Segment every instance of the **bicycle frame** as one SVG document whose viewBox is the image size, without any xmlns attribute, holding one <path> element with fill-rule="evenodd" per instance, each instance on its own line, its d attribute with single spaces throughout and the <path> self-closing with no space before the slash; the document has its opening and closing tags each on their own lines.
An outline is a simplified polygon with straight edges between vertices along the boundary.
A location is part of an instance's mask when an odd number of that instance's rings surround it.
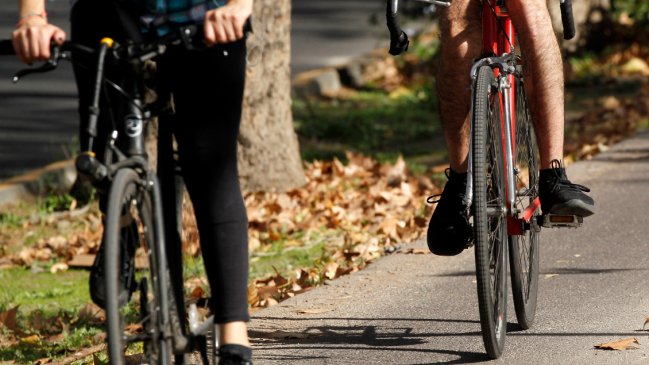
<svg viewBox="0 0 649 365">
<path fill-rule="evenodd" d="M 501 115 L 501 136 L 504 154 L 503 166 L 505 171 L 506 191 L 506 209 L 508 220 L 507 228 L 509 235 L 524 235 L 525 227 L 537 224 L 531 219 L 540 207 L 540 201 L 538 197 L 522 212 L 515 211 L 514 204 L 516 193 L 515 171 L 514 164 L 516 132 L 516 113 L 515 98 L 517 86 L 514 81 L 514 76 L 517 71 L 515 66 L 521 62 L 520 58 L 515 54 L 515 30 L 503 0 L 484 0 L 482 13 L 483 23 L 483 39 L 482 54 L 487 56 L 475 62 L 471 70 L 471 78 L 475 80 L 479 68 L 486 65 L 492 68 L 498 84 Z M 469 147 L 468 177 L 465 202 L 467 207 L 471 206 L 473 194 L 472 143 Z M 474 123 L 473 118 L 473 109 L 470 113 L 472 119 L 470 124 L 471 136 Z"/>
<path fill-rule="evenodd" d="M 514 175 L 518 173 L 514 166 L 516 126 L 516 106 L 515 102 L 516 90 L 515 76 L 517 71 L 516 66 L 522 64 L 520 57 L 515 54 L 515 30 L 505 5 L 505 0 L 481 0 L 483 8 L 482 12 L 483 30 L 482 58 L 473 65 L 470 75 L 472 80 L 476 79 L 478 69 L 482 66 L 490 66 L 494 71 L 494 75 L 498 81 L 501 108 L 502 132 L 502 141 L 505 158 L 503 162 L 506 173 L 506 205 L 497 209 L 508 215 L 508 235 L 521 235 L 530 229 L 539 230 L 539 223 L 533 218 L 540 207 L 540 201 L 537 196 L 521 213 L 515 210 L 516 187 Z M 386 0 L 386 15 L 387 25 L 390 32 L 390 54 L 397 55 L 407 51 L 409 44 L 408 36 L 400 27 L 398 19 L 398 8 L 399 0 Z M 564 26 L 564 39 L 571 39 L 575 33 L 571 0 L 560 0 L 562 21 Z M 470 143 L 469 152 L 467 189 L 464 201 L 469 217 L 473 195 L 472 148 Z M 416 0 L 421 2 L 430 3 L 449 8 L 452 0 Z M 471 136 L 474 121 L 471 119 Z M 469 112 L 473 119 L 473 109 Z"/>
<path fill-rule="evenodd" d="M 194 49 L 193 38 L 197 31 L 196 26 L 187 26 L 156 40 L 134 44 L 119 45 L 109 38 L 104 38 L 97 49 L 66 41 L 62 46 L 52 46 L 52 57 L 40 67 L 20 70 L 13 78 L 14 84 L 28 74 L 49 72 L 57 68 L 61 59 L 71 60 L 71 54 L 78 53 L 93 57 L 96 61 L 96 70 L 87 124 L 88 137 L 86 150 L 80 152 L 75 161 L 77 171 L 95 183 L 110 182 L 121 168 L 134 168 L 140 174 L 142 187 L 151 191 L 153 214 L 157 217 L 163 217 L 162 208 L 162 195 L 157 175 L 149 166 L 144 142 L 146 126 L 152 116 L 159 114 L 168 108 L 166 101 L 157 101 L 152 104 L 145 104 L 144 99 L 145 88 L 139 73 L 145 61 L 164 53 L 168 45 L 182 45 L 189 49 Z M 214 345 L 218 347 L 218 334 L 214 324 L 213 315 L 201 322 L 195 305 L 189 308 L 189 333 L 183 334 L 181 328 L 175 328 L 170 319 L 172 304 L 167 296 L 163 294 L 160 298 L 161 315 L 160 326 L 165 329 L 165 336 L 173 336 L 174 353 L 186 352 L 195 337 L 205 335 L 214 328 Z M 125 107 L 114 120 L 113 130 L 108 134 L 102 161 L 97 160 L 95 152 L 95 141 L 98 136 L 98 120 L 101 113 L 99 99 L 105 85 L 110 86 L 121 94 Z M 129 65 L 128 70 L 127 83 L 121 87 L 104 76 L 104 65 L 109 55 Z M 166 238 L 163 223 L 156 219 L 153 227 L 158 238 L 155 243 L 159 267 L 167 268 Z M 10 40 L 0 40 L 0 55 L 15 54 Z M 160 286 L 168 289 L 171 285 L 165 275 L 159 275 Z M 184 306 L 184 301 L 176 304 Z"/>
</svg>

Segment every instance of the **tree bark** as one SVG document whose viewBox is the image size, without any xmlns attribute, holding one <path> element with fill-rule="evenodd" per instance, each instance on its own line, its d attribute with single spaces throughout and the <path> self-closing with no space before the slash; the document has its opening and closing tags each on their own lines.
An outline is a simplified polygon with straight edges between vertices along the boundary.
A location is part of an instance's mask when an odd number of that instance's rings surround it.
<svg viewBox="0 0 649 365">
<path fill-rule="evenodd" d="M 256 0 L 254 5 L 253 24 L 253 32 L 248 41 L 248 65 L 243 115 L 239 138 L 238 160 L 240 180 L 244 191 L 286 191 L 304 184 L 305 179 L 297 137 L 293 129 L 291 104 L 290 57 L 290 26 L 291 4 L 290 0 Z"/>
</svg>

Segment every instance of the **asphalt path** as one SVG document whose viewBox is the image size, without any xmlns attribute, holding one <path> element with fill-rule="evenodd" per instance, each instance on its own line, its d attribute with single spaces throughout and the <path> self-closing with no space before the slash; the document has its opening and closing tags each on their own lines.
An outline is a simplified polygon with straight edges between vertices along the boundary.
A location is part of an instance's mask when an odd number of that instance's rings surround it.
<svg viewBox="0 0 649 365">
<path fill-rule="evenodd" d="M 26 78 L 15 86 L 11 81 L 11 76 L 23 66 L 12 57 L 4 56 L 0 58 L 0 180 L 73 156 L 78 143 L 77 138 L 76 88 L 74 84 L 71 67 L 66 61 L 62 63 L 59 70 L 45 75 L 36 75 Z M 292 75 L 314 68 L 341 64 L 353 57 L 360 55 L 377 47 L 386 45 L 386 31 L 382 17 L 384 4 L 383 0 L 292 0 Z M 7 1 L 0 9 L 0 39 L 9 38 L 16 20 L 17 0 Z M 68 30 L 68 20 L 69 0 L 47 0 L 47 7 L 50 21 Z M 381 20 L 375 25 L 370 22 L 373 17 Z"/>
<path fill-rule="evenodd" d="M 352 58 L 380 47 L 388 47 L 387 29 L 385 25 L 385 0 L 292 0 L 292 46 L 291 59 L 293 75 L 312 69 L 327 66 L 335 66 L 343 64 Z"/>
<path fill-rule="evenodd" d="M 581 229 L 544 229 L 541 236 L 541 267 L 538 309 L 535 326 L 525 332 L 518 328 L 510 299 L 505 355 L 495 364 L 646 364 L 649 360 L 649 332 L 641 331 L 649 309 L 648 247 L 649 223 L 645 210 L 649 199 L 649 133 L 644 133 L 619 145 L 590 161 L 573 164 L 567 169 L 571 180 L 590 186 L 599 212 L 587 219 Z M 487 362 L 481 338 L 474 271 L 474 250 L 470 249 L 457 257 L 447 258 L 424 254 L 391 254 L 363 270 L 254 314 L 251 326 L 255 352 L 255 364 L 456 364 Z M 595 350 L 594 345 L 630 337 L 638 338 L 637 350 L 617 351 Z"/>
</svg>

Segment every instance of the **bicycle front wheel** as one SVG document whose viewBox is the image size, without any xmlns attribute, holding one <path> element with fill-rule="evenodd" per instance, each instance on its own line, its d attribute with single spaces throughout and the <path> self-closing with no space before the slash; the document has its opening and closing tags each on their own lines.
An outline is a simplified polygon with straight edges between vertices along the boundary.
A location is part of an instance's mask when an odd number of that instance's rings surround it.
<svg viewBox="0 0 649 365">
<path fill-rule="evenodd" d="M 170 364 L 170 341 L 165 339 L 162 331 L 160 298 L 166 293 L 165 288 L 161 288 L 158 273 L 158 261 L 154 247 L 156 240 L 156 231 L 154 227 L 151 190 L 148 189 L 136 171 L 129 169 L 122 169 L 116 174 L 109 193 L 104 230 L 106 301 L 107 341 L 111 364 L 125 364 L 125 353 L 136 354 L 151 363 Z M 122 256 L 135 254 L 135 269 L 125 270 Z M 130 271 L 133 275 L 125 275 L 123 271 Z M 126 294 L 124 287 L 128 289 Z"/>
<path fill-rule="evenodd" d="M 507 318 L 506 314 L 507 298 L 507 235 L 506 201 L 503 146 L 501 119 L 500 97 L 492 69 L 486 65 L 479 69 L 474 85 L 473 106 L 472 162 L 473 166 L 473 204 L 476 274 L 481 327 L 485 348 L 490 358 L 498 358 L 502 353 L 505 341 Z"/>
<path fill-rule="evenodd" d="M 539 264 L 539 249 L 540 233 L 530 226 L 520 235 L 513 235 L 509 237 L 510 251 L 510 262 L 513 299 L 517 320 L 522 329 L 528 329 L 532 326 L 535 316 L 537 299 Z M 522 77 L 516 77 L 515 89 L 516 136 L 515 143 L 516 162 L 515 179 L 516 187 L 515 210 L 523 213 L 538 196 L 539 153 L 533 129 Z M 541 212 L 538 208 L 531 218 L 532 223 Z"/>
</svg>

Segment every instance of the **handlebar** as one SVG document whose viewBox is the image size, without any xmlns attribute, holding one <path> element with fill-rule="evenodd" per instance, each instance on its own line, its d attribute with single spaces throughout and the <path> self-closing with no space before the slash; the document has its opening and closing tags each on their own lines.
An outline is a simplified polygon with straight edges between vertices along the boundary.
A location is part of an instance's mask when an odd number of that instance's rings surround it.
<svg viewBox="0 0 649 365">
<path fill-rule="evenodd" d="M 145 61 L 165 52 L 167 46 L 174 45 L 183 45 L 189 49 L 193 49 L 197 48 L 196 36 L 198 29 L 194 24 L 189 26 L 180 27 L 175 31 L 161 37 L 148 41 L 136 43 L 130 42 L 126 42 L 122 44 L 115 43 L 111 50 L 112 56 L 117 59 L 136 60 L 141 62 Z M 95 54 L 99 48 L 95 49 L 76 43 L 70 41 L 66 41 L 60 45 L 52 43 L 51 57 L 40 66 L 23 69 L 17 72 L 12 79 L 15 84 L 23 77 L 30 74 L 48 72 L 57 69 L 60 59 L 69 59 L 71 54 Z M 5 55 L 15 55 L 12 40 L 0 40 L 0 56 Z"/>
<path fill-rule="evenodd" d="M 387 0 L 386 15 L 387 26 L 390 32 L 390 46 L 389 53 L 394 56 L 399 55 L 407 51 L 409 44 L 409 40 L 407 35 L 401 28 L 398 19 L 398 0 Z"/>
<path fill-rule="evenodd" d="M 390 46 L 389 53 L 394 56 L 402 54 L 408 50 L 409 42 L 408 35 L 401 29 L 398 19 L 398 12 L 399 0 L 386 0 L 386 16 L 387 26 L 390 32 Z M 564 39 L 568 40 L 574 38 L 575 34 L 574 18 L 572 8 L 572 0 L 560 0 L 560 4 Z M 447 7 L 451 5 L 451 0 L 416 0 L 422 2 Z"/>
<path fill-rule="evenodd" d="M 71 53 L 82 53 L 91 54 L 95 52 L 92 48 L 68 41 L 67 41 L 60 45 L 52 44 L 50 58 L 45 63 L 38 67 L 28 68 L 20 70 L 14 75 L 12 80 L 15 84 L 22 78 L 27 75 L 37 73 L 43 73 L 51 71 L 58 67 L 59 60 L 64 59 L 69 59 Z M 0 40 L 0 55 L 15 55 L 15 51 L 11 40 Z"/>
<path fill-rule="evenodd" d="M 575 29 L 573 13 L 572 6 L 572 0 L 560 0 L 561 15 L 563 27 L 563 36 L 565 40 L 569 40 L 575 37 Z"/>
<path fill-rule="evenodd" d="M 398 12 L 399 0 L 386 0 L 386 16 L 387 26 L 390 32 L 390 46 L 389 53 L 394 56 L 402 54 L 408 50 L 409 42 L 408 35 L 401 29 L 398 19 Z M 446 7 L 450 7 L 450 0 L 445 1 L 439 0 L 416 0 L 418 1 L 439 6 Z"/>
</svg>

